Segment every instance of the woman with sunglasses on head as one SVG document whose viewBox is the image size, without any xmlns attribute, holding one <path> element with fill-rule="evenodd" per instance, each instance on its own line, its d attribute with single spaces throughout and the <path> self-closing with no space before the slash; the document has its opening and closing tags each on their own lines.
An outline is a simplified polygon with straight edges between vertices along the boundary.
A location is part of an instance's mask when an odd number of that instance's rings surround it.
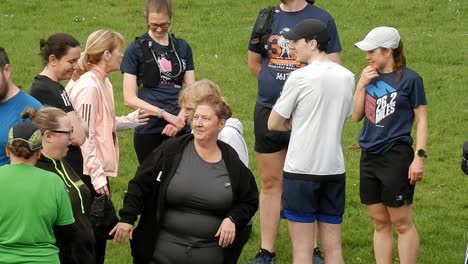
<svg viewBox="0 0 468 264">
<path fill-rule="evenodd" d="M 34 97 L 45 106 L 50 106 L 60 108 L 66 112 L 74 128 L 74 132 L 72 136 L 72 144 L 66 158 L 68 162 L 81 178 L 83 172 L 83 158 L 81 153 L 80 146 L 84 143 L 86 136 L 86 130 L 84 124 L 71 103 L 65 90 L 59 81 L 69 80 L 72 76 L 73 72 L 78 68 L 78 61 L 81 51 L 79 42 L 71 35 L 64 33 L 57 33 L 50 36 L 45 40 L 41 39 L 40 44 L 40 53 L 44 66 L 43 70 L 35 77 L 30 90 L 30 95 Z"/>
<path fill-rule="evenodd" d="M 84 180 L 90 189 L 93 197 L 110 196 L 109 178 L 118 176 L 119 158 L 119 148 L 117 132 L 146 124 L 147 120 L 145 112 L 137 109 L 126 116 L 116 117 L 115 110 L 113 88 L 108 76 L 112 72 L 118 71 L 121 60 L 121 50 L 124 40 L 120 33 L 108 30 L 97 30 L 88 37 L 85 48 L 79 61 L 80 67 L 84 72 L 77 81 L 71 81 L 66 88 L 72 102 L 75 106 L 88 127 L 89 135 L 81 148 L 84 160 L 84 176 Z M 103 263 L 105 254 L 107 234 L 109 230 L 105 231 L 106 236 L 102 235 L 101 228 L 95 227 L 96 247 L 96 263 Z"/>
<path fill-rule="evenodd" d="M 95 263 L 94 244 L 95 244 L 93 228 L 90 219 L 91 194 L 88 188 L 83 182 L 79 176 L 68 163 L 64 159 L 67 154 L 73 133 L 73 128 L 68 116 L 63 110 L 53 107 L 45 107 L 39 110 L 31 108 L 26 109 L 22 114 L 22 118 L 27 119 L 31 119 L 33 124 L 39 128 L 42 134 L 42 145 L 41 156 L 35 166 L 54 173 L 64 182 L 70 199 L 75 220 L 74 226 L 76 233 L 75 238 L 72 243 L 64 243 L 58 239 L 56 246 L 59 248 L 59 254 L 60 262 L 68 264 Z"/>
<path fill-rule="evenodd" d="M 53 173 L 34 167 L 41 156 L 42 143 L 41 138 L 41 131 L 33 124 L 29 122 L 21 122 L 11 128 L 8 135 L 6 152 L 12 164 L 0 166 L 0 198 L 2 202 L 0 209 L 0 264 L 17 263 L 58 264 L 60 263 L 56 240 L 66 244 L 72 242 L 75 237 L 74 219 L 69 196 L 63 182 Z M 67 126 L 71 126 L 69 120 Z"/>
<path fill-rule="evenodd" d="M 378 27 L 369 32 L 363 40 L 354 45 L 365 52 L 368 65 L 363 71 L 357 85 L 354 101 L 353 121 L 365 120 L 358 139 L 362 151 L 360 163 L 360 194 L 361 202 L 367 205 L 367 209 L 374 226 L 374 252 L 377 264 L 392 263 L 393 247 L 392 226 L 396 229 L 398 236 L 398 247 L 399 259 L 401 263 L 416 263 L 419 247 L 419 237 L 412 216 L 413 212 L 412 208 L 413 198 L 416 183 L 422 180 L 424 172 L 424 162 L 427 139 L 427 111 L 423 80 L 417 73 L 406 67 L 406 61 L 403 51 L 403 44 L 397 29 L 390 27 Z M 416 134 L 415 153 L 412 147 L 413 141 L 411 131 L 414 123 L 416 123 Z"/>
<path fill-rule="evenodd" d="M 148 31 L 127 47 L 120 69 L 124 73 L 123 80 L 123 92 L 125 105 L 133 109 L 141 108 L 147 111 L 151 116 L 147 125 L 137 128 L 134 134 L 134 146 L 139 162 L 142 163 L 146 156 L 168 138 L 190 132 L 190 128 L 185 125 L 183 112 L 178 105 L 178 95 L 183 86 L 189 85 L 195 81 L 194 66 L 191 47 L 185 40 L 175 37 L 169 32 L 172 16 L 172 5 L 170 0 L 146 0 L 145 15 Z"/>
</svg>

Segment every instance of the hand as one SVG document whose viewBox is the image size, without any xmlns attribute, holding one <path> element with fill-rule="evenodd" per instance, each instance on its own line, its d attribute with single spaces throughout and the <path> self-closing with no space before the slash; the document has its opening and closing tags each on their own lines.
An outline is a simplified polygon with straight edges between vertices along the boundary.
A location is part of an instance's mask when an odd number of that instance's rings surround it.
<svg viewBox="0 0 468 264">
<path fill-rule="evenodd" d="M 215 237 L 219 237 L 219 244 L 221 247 L 225 247 L 233 243 L 235 238 L 236 230 L 235 224 L 228 218 L 225 218 L 222 222 L 216 234 L 215 233 Z"/>
<path fill-rule="evenodd" d="M 146 110 L 141 109 L 137 109 L 138 113 L 137 119 L 138 119 L 139 126 L 146 125 L 148 123 L 149 119 L 149 115 Z"/>
<path fill-rule="evenodd" d="M 109 235 L 113 236 L 114 237 L 113 239 L 115 243 L 122 244 L 128 236 L 131 241 L 132 238 L 134 227 L 133 225 L 126 223 L 120 222 L 110 231 Z"/>
<path fill-rule="evenodd" d="M 365 88 L 370 82 L 373 78 L 378 77 L 378 73 L 373 67 L 369 66 L 365 67 L 362 72 L 357 86 Z"/>
<path fill-rule="evenodd" d="M 164 112 L 163 114 L 163 118 L 169 123 L 176 127 L 179 131 L 180 130 L 185 126 L 185 122 L 183 117 L 176 116 L 171 114 L 167 112 Z"/>
<path fill-rule="evenodd" d="M 95 190 L 97 194 L 98 193 L 100 195 L 105 195 L 109 197 L 109 191 L 107 185 L 104 185 L 104 186 L 100 188 Z"/>
<path fill-rule="evenodd" d="M 423 158 L 416 156 L 415 156 L 412 163 L 411 164 L 408 171 L 408 178 L 410 182 L 411 185 L 415 185 L 417 182 L 422 180 L 424 172 L 423 163 Z"/>
<path fill-rule="evenodd" d="M 161 133 L 161 134 L 166 135 L 170 137 L 173 137 L 177 135 L 180 130 L 175 127 L 175 126 L 171 124 L 167 124 Z"/>
</svg>

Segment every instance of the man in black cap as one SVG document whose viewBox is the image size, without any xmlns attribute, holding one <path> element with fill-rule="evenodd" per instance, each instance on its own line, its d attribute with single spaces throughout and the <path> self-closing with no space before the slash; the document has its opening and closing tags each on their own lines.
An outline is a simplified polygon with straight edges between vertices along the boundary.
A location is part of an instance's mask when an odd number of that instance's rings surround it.
<svg viewBox="0 0 468 264">
<path fill-rule="evenodd" d="M 341 226 L 345 203 L 345 167 L 341 144 L 341 135 L 345 120 L 351 114 L 354 85 L 354 74 L 331 60 L 325 51 L 329 42 L 329 34 L 326 26 L 320 20 L 306 19 L 299 23 L 291 30 L 284 33 L 284 38 L 290 40 L 292 51 L 296 53 L 296 61 L 308 65 L 293 72 L 286 82 L 281 95 L 274 106 L 268 121 L 268 129 L 278 131 L 291 131 L 291 137 L 286 155 L 283 178 L 282 207 L 284 217 L 287 221 L 292 244 L 293 264 L 310 263 L 314 246 L 313 240 L 316 222 L 317 224 L 326 263 L 344 263 L 341 247 Z"/>
<path fill-rule="evenodd" d="M 305 19 L 318 19 L 328 26 L 330 40 L 326 52 L 332 61 L 340 63 L 341 59 L 340 52 L 342 50 L 335 21 L 331 14 L 318 6 L 311 0 L 280 0 L 278 5 L 272 8 L 263 9 L 258 16 L 252 31 L 248 49 L 248 66 L 253 75 L 258 79 L 258 90 L 254 112 L 254 123 L 255 145 L 262 188 L 261 187 L 259 210 L 261 243 L 260 249 L 255 257 L 245 264 L 274 264 L 276 260 L 276 243 L 280 219 L 280 205 L 282 186 L 282 169 L 290 136 L 289 132 L 268 131 L 267 122 L 273 106 L 279 97 L 285 82 L 291 72 L 304 66 L 304 63 L 298 63 L 294 52 L 290 50 L 289 41 L 283 37 L 282 33 L 292 28 Z M 314 257 L 314 264 L 323 264 L 318 247 L 316 247 Z"/>
<path fill-rule="evenodd" d="M 0 47 L 0 121 L 0 166 L 7 164 L 9 160 L 5 152 L 5 147 L 6 147 L 8 131 L 17 123 L 22 121 L 20 114 L 25 108 L 30 107 L 38 109 L 43 106 L 35 99 L 17 87 L 11 80 L 11 67 L 9 59 L 5 50 Z"/>
</svg>

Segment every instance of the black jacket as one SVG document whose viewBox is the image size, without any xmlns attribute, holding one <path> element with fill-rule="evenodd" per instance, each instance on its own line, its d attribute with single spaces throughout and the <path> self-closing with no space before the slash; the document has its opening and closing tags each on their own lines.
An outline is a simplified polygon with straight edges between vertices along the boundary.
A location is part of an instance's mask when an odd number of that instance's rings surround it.
<svg viewBox="0 0 468 264">
<path fill-rule="evenodd" d="M 132 254 L 135 263 L 148 263 L 153 255 L 156 237 L 165 208 L 165 196 L 167 187 L 179 165 L 185 146 L 193 140 L 193 135 L 190 134 L 168 140 L 150 154 L 139 167 L 135 176 L 129 183 L 127 191 L 125 195 L 123 208 L 119 211 L 120 221 L 134 225 L 139 215 L 141 215 L 139 223 L 133 233 L 133 238 L 131 242 Z M 226 217 L 232 217 L 236 225 L 236 230 L 239 230 L 245 226 L 258 209 L 258 189 L 252 173 L 240 160 L 235 150 L 227 144 L 218 140 L 218 145 L 221 150 L 223 159 L 226 165 L 232 185 L 233 195 L 233 205 Z"/>
<path fill-rule="evenodd" d="M 61 178 L 65 185 L 69 195 L 75 220 L 72 230 L 67 230 L 62 227 L 55 227 L 54 232 L 57 239 L 57 246 L 59 250 L 60 263 L 95 263 L 95 251 L 94 253 L 95 240 L 93 228 L 90 219 L 91 194 L 88 188 L 68 163 L 64 160 L 53 160 L 42 155 L 35 166 L 54 173 Z M 70 233 L 73 233 L 73 240 L 70 241 Z"/>
</svg>

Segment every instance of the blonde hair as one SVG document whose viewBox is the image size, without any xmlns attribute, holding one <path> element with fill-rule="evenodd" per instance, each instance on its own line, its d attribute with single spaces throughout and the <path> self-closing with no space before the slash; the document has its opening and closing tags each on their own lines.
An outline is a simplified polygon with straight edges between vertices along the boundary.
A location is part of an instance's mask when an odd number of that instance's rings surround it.
<svg viewBox="0 0 468 264">
<path fill-rule="evenodd" d="M 21 114 L 22 119 L 31 119 L 33 124 L 43 133 L 46 131 L 50 131 L 57 130 L 60 125 L 58 119 L 62 117 L 66 117 L 68 115 L 64 111 L 58 108 L 52 107 L 44 107 L 39 110 L 32 108 L 26 108 Z"/>
<path fill-rule="evenodd" d="M 100 61 L 102 56 L 106 50 L 111 52 L 120 45 L 121 47 L 124 41 L 124 37 L 120 33 L 104 29 L 100 29 L 90 34 L 87 40 L 85 49 L 84 49 L 79 60 L 79 65 L 85 72 L 89 70 L 89 64 L 95 64 Z"/>
<path fill-rule="evenodd" d="M 199 102 L 208 96 L 213 95 L 221 97 L 221 94 L 219 86 L 211 80 L 204 79 L 195 82 L 184 89 L 180 92 L 179 99 L 179 106 L 182 108 L 191 109 L 195 109 Z"/>
</svg>

